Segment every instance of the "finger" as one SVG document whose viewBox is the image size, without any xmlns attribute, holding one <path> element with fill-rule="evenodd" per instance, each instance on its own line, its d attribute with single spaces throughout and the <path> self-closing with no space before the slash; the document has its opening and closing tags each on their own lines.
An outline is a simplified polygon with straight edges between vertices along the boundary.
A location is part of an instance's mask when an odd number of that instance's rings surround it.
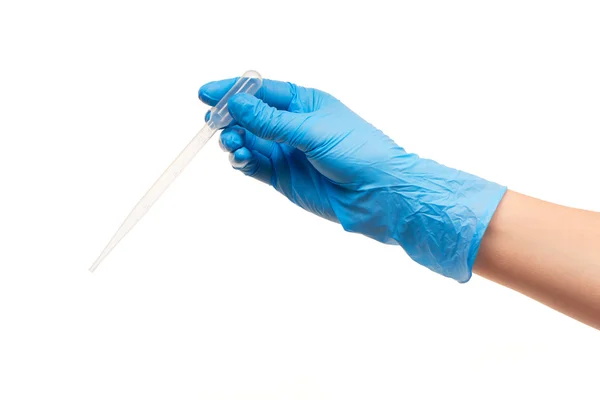
<svg viewBox="0 0 600 400">
<path fill-rule="evenodd" d="M 257 152 L 252 152 L 246 148 L 243 147 L 230 154 L 230 162 L 233 168 L 242 171 L 245 175 L 250 176 L 264 183 L 270 184 L 272 175 L 272 166 L 270 160 L 263 155 Z"/>
<path fill-rule="evenodd" d="M 291 102 L 300 88 L 294 84 L 285 82 L 263 79 L 260 90 L 254 95 L 261 99 L 271 106 L 281 110 L 288 110 Z M 213 106 L 217 104 L 220 99 L 224 96 L 237 80 L 239 78 L 232 78 L 208 83 L 202 86 L 199 91 L 199 98 L 208 105 Z"/>
<path fill-rule="evenodd" d="M 251 151 L 255 151 L 269 158 L 270 158 L 274 150 L 274 147 L 278 145 L 274 142 L 260 138 L 238 125 L 234 125 L 223 130 L 220 136 L 219 143 L 220 146 L 223 151 L 234 152 L 240 148 L 245 147 Z"/>
<path fill-rule="evenodd" d="M 272 141 L 261 138 L 247 130 L 241 127 L 239 128 L 244 130 L 244 147 L 248 148 L 249 150 L 258 152 L 268 158 L 272 156 L 275 146 L 278 146 L 278 144 Z"/>
<path fill-rule="evenodd" d="M 230 127 L 225 129 L 221 132 L 219 140 L 219 144 L 222 150 L 232 153 L 244 146 L 245 136 L 245 130 L 238 126 L 236 127 Z"/>
<path fill-rule="evenodd" d="M 270 106 L 253 96 L 241 93 L 233 96 L 228 103 L 228 107 L 231 114 L 238 124 L 261 138 L 279 143 L 285 143 L 306 152 L 309 147 L 317 143 L 312 143 L 312 138 L 301 131 L 301 127 L 309 119 L 309 114 L 293 113 L 279 110 Z"/>
</svg>

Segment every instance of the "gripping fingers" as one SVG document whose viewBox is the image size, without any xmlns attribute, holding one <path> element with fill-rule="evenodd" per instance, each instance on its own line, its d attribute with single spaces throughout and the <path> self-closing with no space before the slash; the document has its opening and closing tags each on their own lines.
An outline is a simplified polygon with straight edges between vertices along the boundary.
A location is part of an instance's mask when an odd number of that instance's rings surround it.
<svg viewBox="0 0 600 400">
<path fill-rule="evenodd" d="M 253 177 L 258 180 L 265 183 L 270 184 L 272 173 L 272 166 L 270 160 L 263 155 L 255 151 L 251 151 L 244 147 L 241 147 L 230 154 L 229 157 L 230 162 L 233 168 L 242 171 L 245 175 Z"/>
</svg>

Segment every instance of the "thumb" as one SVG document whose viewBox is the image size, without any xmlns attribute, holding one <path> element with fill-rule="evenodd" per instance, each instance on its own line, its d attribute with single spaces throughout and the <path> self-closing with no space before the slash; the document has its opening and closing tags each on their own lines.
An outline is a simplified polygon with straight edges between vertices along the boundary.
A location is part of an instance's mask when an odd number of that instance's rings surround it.
<svg viewBox="0 0 600 400">
<path fill-rule="evenodd" d="M 228 109 L 232 116 L 240 125 L 256 135 L 264 139 L 287 144 L 297 148 L 302 151 L 306 151 L 308 143 L 307 139 L 300 129 L 309 116 L 306 114 L 282 111 L 268 105 L 261 100 L 249 94 L 242 93 L 234 96 L 228 101 Z"/>
</svg>

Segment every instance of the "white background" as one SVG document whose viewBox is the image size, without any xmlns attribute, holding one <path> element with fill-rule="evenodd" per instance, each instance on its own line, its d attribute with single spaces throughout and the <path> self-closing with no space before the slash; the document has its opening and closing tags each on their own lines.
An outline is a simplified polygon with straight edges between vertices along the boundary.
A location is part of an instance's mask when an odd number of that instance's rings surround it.
<svg viewBox="0 0 600 400">
<path fill-rule="evenodd" d="M 0 13 L 0 399 L 338 399 L 455 398 L 468 399 L 599 398 L 600 333 L 516 293 L 476 277 L 463 286 L 412 263 L 401 249 L 370 241 L 300 210 L 272 189 L 233 171 L 214 139 L 142 221 L 93 275 L 86 271 L 129 210 L 203 123 L 204 107 L 196 97 L 201 84 L 256 69 L 266 77 L 323 89 L 335 95 L 410 151 L 507 185 L 515 190 L 558 203 L 588 209 L 600 210 L 598 142 L 600 127 L 600 9 L 596 1 L 502 1 L 350 2 L 128 1 L 1 1 Z"/>
</svg>

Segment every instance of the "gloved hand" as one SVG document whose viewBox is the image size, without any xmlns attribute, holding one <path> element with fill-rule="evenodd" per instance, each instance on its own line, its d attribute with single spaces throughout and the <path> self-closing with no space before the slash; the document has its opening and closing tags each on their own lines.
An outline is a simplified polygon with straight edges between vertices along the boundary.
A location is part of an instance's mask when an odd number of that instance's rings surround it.
<svg viewBox="0 0 600 400">
<path fill-rule="evenodd" d="M 484 232 L 506 189 L 502 186 L 406 152 L 387 136 L 353 112 L 333 96 L 318 90 L 300 87 L 290 83 L 266 80 L 257 95 L 237 94 L 227 104 L 236 124 L 223 130 L 220 137 L 221 147 L 230 153 L 230 162 L 234 168 L 272 186 L 297 205 L 324 218 L 340 223 L 346 231 L 360 233 L 384 243 L 401 245 L 413 260 L 445 276 L 464 282 L 470 279 L 473 264 Z M 205 84 L 199 91 L 200 100 L 209 105 L 215 105 L 234 83 L 234 78 Z"/>
</svg>

